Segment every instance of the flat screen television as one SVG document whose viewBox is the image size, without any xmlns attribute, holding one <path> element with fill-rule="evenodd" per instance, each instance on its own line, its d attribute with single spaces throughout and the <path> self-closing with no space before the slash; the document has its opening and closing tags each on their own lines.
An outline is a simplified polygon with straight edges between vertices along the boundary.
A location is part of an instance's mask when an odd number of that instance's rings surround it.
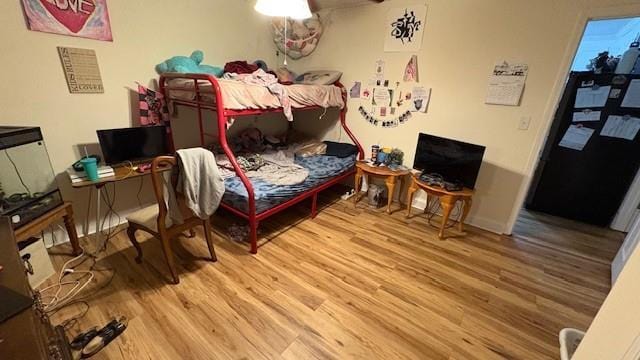
<svg viewBox="0 0 640 360">
<path fill-rule="evenodd" d="M 97 133 L 106 165 L 115 165 L 122 164 L 126 162 L 141 162 L 149 160 L 158 156 L 165 155 L 169 153 L 167 141 L 166 126 L 151 126 L 147 127 L 142 127 L 115 129 L 98 130 Z"/>
<path fill-rule="evenodd" d="M 477 145 L 431 135 L 420 133 L 416 150 L 413 168 L 419 170 L 427 174 L 437 174 L 443 177 L 444 181 L 455 183 L 460 183 L 466 188 L 474 189 L 485 150 L 484 146 Z"/>
</svg>

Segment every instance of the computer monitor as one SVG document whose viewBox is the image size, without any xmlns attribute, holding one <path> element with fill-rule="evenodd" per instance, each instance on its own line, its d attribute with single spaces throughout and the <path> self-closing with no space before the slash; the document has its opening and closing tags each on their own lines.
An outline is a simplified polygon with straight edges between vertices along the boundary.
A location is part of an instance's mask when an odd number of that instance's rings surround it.
<svg viewBox="0 0 640 360">
<path fill-rule="evenodd" d="M 138 163 L 153 159 L 158 156 L 167 155 L 169 152 L 167 140 L 166 126 L 151 126 L 143 127 L 98 130 L 97 133 L 106 165 L 115 165 L 122 164 L 126 162 Z"/>
</svg>

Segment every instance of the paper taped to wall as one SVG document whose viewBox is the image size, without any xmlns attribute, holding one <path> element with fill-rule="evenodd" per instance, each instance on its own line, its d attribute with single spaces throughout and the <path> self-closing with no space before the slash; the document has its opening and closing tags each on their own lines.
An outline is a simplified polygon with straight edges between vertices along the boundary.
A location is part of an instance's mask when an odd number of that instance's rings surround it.
<svg viewBox="0 0 640 360">
<path fill-rule="evenodd" d="M 609 94 L 611 90 L 611 86 L 604 86 L 600 87 L 594 87 L 578 88 L 575 103 L 575 108 L 585 108 L 600 107 L 604 107 L 609 97 Z"/>
<path fill-rule="evenodd" d="M 374 88 L 373 93 L 372 105 L 381 106 L 391 106 L 393 97 L 393 90 L 385 88 L 379 87 L 378 88 Z"/>
<path fill-rule="evenodd" d="M 410 111 L 415 112 L 422 112 L 426 113 L 429 104 L 431 92 L 431 88 L 427 88 L 423 86 L 417 86 L 412 89 L 411 95 Z"/>
<path fill-rule="evenodd" d="M 586 110 L 582 111 L 574 112 L 572 122 L 581 122 L 600 121 L 601 117 L 601 111 L 597 111 Z"/>
<path fill-rule="evenodd" d="M 624 98 L 621 104 L 621 107 L 634 108 L 640 108 L 640 79 L 631 80 Z"/>
<path fill-rule="evenodd" d="M 385 61 L 383 60 L 377 60 L 375 64 L 375 67 L 374 76 L 377 81 L 381 81 L 384 80 L 385 66 Z"/>
<path fill-rule="evenodd" d="M 559 144 L 559 146 L 571 149 L 582 151 L 594 132 L 594 130 L 589 128 L 576 125 L 570 125 L 562 139 Z"/>
<path fill-rule="evenodd" d="M 620 116 L 612 115 L 608 117 L 608 118 L 603 128 L 600 133 L 601 136 L 620 138 L 628 140 L 634 140 L 637 134 L 640 129 L 640 118 L 638 118 L 627 116 Z"/>
</svg>

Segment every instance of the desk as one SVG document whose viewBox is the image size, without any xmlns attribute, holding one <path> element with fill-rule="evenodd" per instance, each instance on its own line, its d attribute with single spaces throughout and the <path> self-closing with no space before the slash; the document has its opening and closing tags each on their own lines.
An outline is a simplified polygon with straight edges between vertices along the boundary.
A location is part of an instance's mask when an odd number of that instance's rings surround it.
<svg viewBox="0 0 640 360">
<path fill-rule="evenodd" d="M 439 238 L 444 238 L 444 231 L 452 210 L 455 205 L 458 201 L 463 201 L 463 206 L 462 215 L 458 224 L 458 230 L 463 233 L 463 224 L 469 212 L 472 202 L 472 197 L 475 192 L 471 189 L 465 188 L 460 191 L 448 191 L 442 187 L 430 185 L 419 179 L 419 174 L 413 174 L 411 177 L 411 183 L 408 190 L 407 203 L 407 218 L 411 216 L 412 203 L 416 191 L 420 189 L 425 191 L 429 195 L 433 195 L 438 197 L 443 211 L 442 221 L 439 232 Z"/>
<path fill-rule="evenodd" d="M 393 170 L 385 166 L 374 166 L 364 161 L 357 161 L 356 166 L 355 185 L 354 206 L 356 206 L 360 196 L 360 190 L 361 180 L 363 176 L 373 176 L 385 178 L 385 182 L 388 192 L 388 196 L 387 213 L 391 214 L 391 204 L 393 200 L 394 191 L 397 180 L 399 178 L 401 182 L 401 189 L 404 184 L 404 177 L 410 173 L 409 170 Z M 370 183 L 367 177 L 367 184 L 371 184 Z"/>
<path fill-rule="evenodd" d="M 74 255 L 79 255 L 81 251 L 74 220 L 72 204 L 69 202 L 64 202 L 63 204 L 47 212 L 16 230 L 15 231 L 15 237 L 17 242 L 21 242 L 39 234 L 48 227 L 55 221 L 62 219 L 63 221 L 71 243 Z"/>
<path fill-rule="evenodd" d="M 94 182 L 89 180 L 81 181 L 82 182 L 72 183 L 72 187 L 77 189 L 84 188 L 95 188 L 96 192 L 96 239 L 99 241 L 102 230 L 100 218 L 101 212 L 101 191 L 104 186 L 110 183 L 115 183 L 121 181 L 140 177 L 151 174 L 150 170 L 142 172 L 138 172 L 127 166 L 122 166 L 118 167 L 114 167 L 115 176 L 101 178 Z M 89 231 L 88 213 L 85 227 L 86 231 L 85 236 Z M 169 170 L 171 167 L 167 167 L 164 171 Z"/>
</svg>

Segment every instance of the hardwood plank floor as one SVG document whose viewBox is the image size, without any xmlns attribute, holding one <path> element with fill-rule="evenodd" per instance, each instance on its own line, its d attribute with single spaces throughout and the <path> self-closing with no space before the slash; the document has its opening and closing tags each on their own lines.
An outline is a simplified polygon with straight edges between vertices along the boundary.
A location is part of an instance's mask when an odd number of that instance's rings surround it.
<svg viewBox="0 0 640 360">
<path fill-rule="evenodd" d="M 449 239 L 439 241 L 436 228 L 431 228 L 423 216 L 405 219 L 403 210 L 391 215 L 360 205 L 357 209 L 330 193 L 320 199 L 325 208 L 314 220 L 308 218 L 308 204 L 303 204 L 263 223 L 260 231 L 268 243 L 261 247 L 257 256 L 248 255 L 246 244 L 231 243 L 226 234 L 227 227 L 236 220 L 227 215 L 215 217 L 214 226 L 218 263 L 210 263 L 200 228 L 195 239 L 181 238 L 173 242 L 182 283 L 176 286 L 166 284 L 169 275 L 157 240 L 141 239 L 145 259 L 142 265 L 134 262 L 134 253 L 124 233 L 118 233 L 96 266 L 102 270 L 87 293 L 90 310 L 68 329 L 71 336 L 90 326 L 106 323 L 110 318 L 123 315 L 130 319 L 127 331 L 96 357 L 103 359 L 542 359 L 558 359 L 558 331 L 564 327 L 587 328 L 609 290 L 609 264 L 621 242 L 621 234 L 564 224 L 530 213 L 523 213 L 513 236 L 499 236 L 469 226 L 465 238 L 451 230 Z M 55 323 L 80 313 L 85 306 L 77 303 L 52 316 Z M 53 255 L 58 267 L 70 257 Z M 88 249 L 96 245 L 85 239 Z"/>
</svg>

